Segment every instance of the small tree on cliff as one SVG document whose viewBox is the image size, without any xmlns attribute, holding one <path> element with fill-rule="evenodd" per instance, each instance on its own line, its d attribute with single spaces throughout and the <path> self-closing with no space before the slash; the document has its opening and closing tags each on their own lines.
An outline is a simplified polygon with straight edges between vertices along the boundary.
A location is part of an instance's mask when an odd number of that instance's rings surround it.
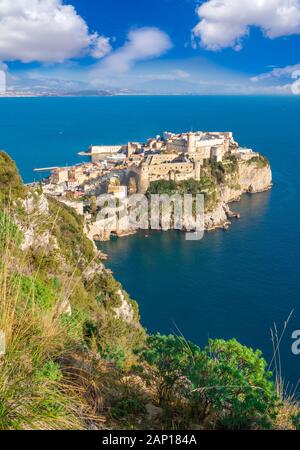
<svg viewBox="0 0 300 450">
<path fill-rule="evenodd" d="M 272 373 L 267 370 L 267 362 L 262 358 L 262 354 L 259 350 L 254 351 L 233 339 L 229 341 L 219 340 L 210 340 L 208 345 L 205 349 L 205 353 L 208 358 L 208 375 L 206 382 L 208 388 L 205 394 L 206 401 L 210 404 L 213 410 L 218 414 L 217 422 L 221 428 L 249 429 L 272 428 L 272 423 L 276 416 L 277 408 L 279 403 L 274 384 L 271 380 Z"/>
<path fill-rule="evenodd" d="M 190 381 L 187 377 L 191 374 L 191 368 L 197 368 L 200 372 L 206 363 L 205 356 L 198 346 L 186 341 L 184 338 L 171 335 L 165 336 L 158 334 L 148 338 L 145 348 L 140 353 L 141 359 L 146 362 L 151 367 L 153 371 L 150 375 L 151 381 L 151 385 L 154 379 L 157 387 L 158 402 L 161 406 L 173 400 L 175 395 L 175 389 L 180 392 L 183 384 L 187 384 L 185 391 L 184 396 L 189 397 L 193 387 Z"/>
<path fill-rule="evenodd" d="M 236 341 L 211 340 L 204 351 L 181 337 L 156 335 L 149 337 L 147 344 L 140 356 L 152 369 L 152 377 L 151 384 L 156 383 L 159 403 L 170 411 L 178 417 L 178 412 L 192 423 L 200 422 L 200 426 L 207 427 L 211 426 L 228 429 L 251 429 L 270 428 L 276 415 L 276 409 L 278 401 L 273 382 L 269 380 L 271 375 L 266 369 L 266 363 L 259 352 L 243 346 Z"/>
</svg>

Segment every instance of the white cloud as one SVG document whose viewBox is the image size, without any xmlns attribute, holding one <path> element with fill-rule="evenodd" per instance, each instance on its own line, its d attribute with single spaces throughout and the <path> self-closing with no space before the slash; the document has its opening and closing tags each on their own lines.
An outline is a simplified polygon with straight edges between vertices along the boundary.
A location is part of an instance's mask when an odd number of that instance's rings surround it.
<svg viewBox="0 0 300 450">
<path fill-rule="evenodd" d="M 8 69 L 8 66 L 4 63 L 0 61 L 0 69 L 1 71 L 5 71 L 5 73 Z"/>
<path fill-rule="evenodd" d="M 275 68 L 272 70 L 268 72 L 264 73 L 261 74 L 251 78 L 251 81 L 256 82 L 272 79 L 287 78 L 285 77 L 291 78 L 294 72 L 300 69 L 300 62 L 299 64 L 291 65 L 281 68 Z"/>
<path fill-rule="evenodd" d="M 95 58 L 101 58 L 110 53 L 111 50 L 110 39 L 103 36 L 99 36 L 96 43 L 95 44 L 91 51 L 91 56 L 93 56 Z"/>
<path fill-rule="evenodd" d="M 79 16 L 73 6 L 64 4 L 61 0 L 0 0 L 0 60 L 7 61 L 19 60 L 26 63 L 34 61 L 43 62 L 63 62 L 64 60 L 88 54 L 96 58 L 102 57 L 111 50 L 108 38 L 101 36 L 97 33 L 90 33 L 87 25 L 83 18 Z"/>
<path fill-rule="evenodd" d="M 191 77 L 190 73 L 180 69 L 175 69 L 177 70 L 171 70 L 170 72 L 166 73 L 161 73 L 149 74 L 145 77 L 150 80 L 166 81 L 185 80 Z"/>
<path fill-rule="evenodd" d="M 248 35 L 252 25 L 260 28 L 266 37 L 273 39 L 278 37 L 296 34 L 300 34 L 300 0 L 209 0 L 197 7 L 197 14 L 199 15 L 200 21 L 193 30 L 194 39 L 200 39 L 202 46 L 208 49 L 216 51 L 227 47 L 232 47 L 239 51 L 242 47 L 242 38 Z"/>
<path fill-rule="evenodd" d="M 133 30 L 129 32 L 127 40 L 123 46 L 107 56 L 101 65 L 103 69 L 116 73 L 123 73 L 128 71 L 136 62 L 150 59 L 158 57 L 167 52 L 172 46 L 171 40 L 167 34 L 155 27 L 151 27 L 147 28 L 142 28 Z"/>
<path fill-rule="evenodd" d="M 265 86 L 255 87 L 253 86 L 248 88 L 248 94 L 253 95 L 292 95 L 293 93 L 293 84 L 291 83 L 286 83 L 288 84 L 279 85 L 275 85 Z"/>
<path fill-rule="evenodd" d="M 180 79 L 186 79 L 190 77 L 190 73 L 187 72 L 183 70 L 179 69 L 177 70 L 175 70 L 174 73 L 175 76 Z"/>
</svg>

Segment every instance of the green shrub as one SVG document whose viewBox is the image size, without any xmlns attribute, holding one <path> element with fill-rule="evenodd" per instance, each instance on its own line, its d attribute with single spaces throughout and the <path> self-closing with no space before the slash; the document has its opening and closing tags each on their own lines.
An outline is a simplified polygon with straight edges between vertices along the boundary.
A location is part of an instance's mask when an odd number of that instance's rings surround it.
<svg viewBox="0 0 300 450">
<path fill-rule="evenodd" d="M 44 366 L 37 370 L 35 374 L 36 378 L 36 379 L 41 380 L 47 379 L 55 382 L 56 381 L 61 381 L 61 380 L 63 376 L 59 365 L 50 359 Z"/>
<path fill-rule="evenodd" d="M 152 383 L 156 380 L 159 404 L 166 405 L 167 411 L 178 410 L 179 403 L 183 418 L 193 423 L 200 423 L 201 427 L 212 426 L 224 429 L 250 429 L 271 428 L 276 416 L 278 401 L 274 384 L 271 380 L 271 375 L 266 368 L 266 363 L 258 352 L 243 346 L 236 341 L 210 340 L 208 345 L 203 352 L 196 346 L 180 337 L 155 335 L 149 338 L 144 348 L 140 353 L 141 360 L 153 367 L 152 378 Z"/>
<path fill-rule="evenodd" d="M 147 195 L 158 194 L 158 195 L 167 194 L 171 195 L 172 194 L 177 192 L 177 185 L 175 181 L 159 180 L 158 181 L 152 182 L 147 192 Z"/>
<path fill-rule="evenodd" d="M 121 301 L 119 292 L 121 288 L 121 284 L 117 282 L 111 274 L 105 271 L 96 276 L 93 281 L 92 288 L 95 296 L 99 303 L 100 303 L 106 308 L 115 308 L 121 306 Z"/>
<path fill-rule="evenodd" d="M 233 339 L 229 341 L 219 340 L 210 340 L 205 352 L 209 359 L 210 375 L 210 385 L 215 387 L 215 389 L 210 389 L 206 395 L 207 400 L 211 402 L 219 415 L 217 420 L 222 428 L 271 428 L 276 415 L 276 409 L 278 405 L 278 399 L 276 393 L 274 384 L 271 380 L 272 374 L 267 369 L 267 364 L 260 351 L 255 351 L 242 345 Z"/>
<path fill-rule="evenodd" d="M 135 421 L 137 417 L 145 414 L 146 410 L 144 400 L 139 393 L 132 389 L 126 391 L 125 394 L 122 398 L 115 401 L 112 406 L 111 411 L 113 417 L 117 419 L 128 419 L 131 421 Z"/>
<path fill-rule="evenodd" d="M 99 311 L 99 316 L 94 320 L 89 320 L 85 323 L 84 332 L 86 342 L 92 349 L 95 348 L 104 359 L 108 361 L 114 362 L 117 368 L 125 371 L 129 370 L 136 361 L 135 352 L 143 346 L 145 339 L 145 331 L 137 324 L 130 324 L 125 322 L 121 319 L 117 318 L 113 312 Z"/>
<path fill-rule="evenodd" d="M 226 179 L 226 171 L 224 166 L 222 162 L 217 162 L 214 160 L 210 160 L 210 168 L 212 177 L 216 179 L 217 184 L 221 184 L 225 183 Z"/>
<path fill-rule="evenodd" d="M 151 183 L 147 193 L 148 197 L 152 194 L 156 194 L 160 195 L 165 194 L 169 195 L 178 194 L 182 195 L 186 194 L 190 194 L 195 196 L 198 194 L 204 194 L 205 198 L 205 211 L 211 211 L 216 208 L 219 202 L 219 197 L 217 191 L 217 184 L 221 181 L 211 175 L 203 174 L 200 180 L 196 180 L 192 178 L 188 180 L 184 180 L 179 182 L 171 181 L 161 180 Z M 221 177 L 221 173 L 225 178 L 225 174 L 220 169 L 219 173 L 216 168 L 215 177 Z"/>
<path fill-rule="evenodd" d="M 57 299 L 57 292 L 44 282 L 38 279 L 23 275 L 14 275 L 15 280 L 12 280 L 12 283 L 14 283 L 20 291 L 19 292 L 20 299 L 25 301 L 28 300 L 32 303 L 33 301 L 42 309 L 48 309 L 54 306 Z"/>
<path fill-rule="evenodd" d="M 226 172 L 226 174 L 235 174 L 238 172 L 239 166 L 238 160 L 236 155 L 226 154 L 223 160 L 224 167 Z"/>
<path fill-rule="evenodd" d="M 72 308 L 72 315 L 65 315 L 67 314 L 62 315 L 60 319 L 62 324 L 67 331 L 69 337 L 72 341 L 79 342 L 84 342 L 85 338 L 85 328 L 89 314 L 88 311 Z"/>
<path fill-rule="evenodd" d="M 247 165 L 250 165 L 255 164 L 257 168 L 261 169 L 262 168 L 268 167 L 270 164 L 269 160 L 265 157 L 261 155 L 257 156 L 255 156 L 247 161 Z"/>
<path fill-rule="evenodd" d="M 31 266 L 34 270 L 38 270 L 40 274 L 47 278 L 52 275 L 60 273 L 61 269 L 61 258 L 59 250 L 53 250 L 47 253 L 41 246 L 41 248 L 33 249 L 28 250 L 28 266 Z"/>
<path fill-rule="evenodd" d="M 24 197 L 25 189 L 15 163 L 4 151 L 0 151 L 0 204 L 1 202 L 7 205 L 10 205 L 16 200 Z"/>
<path fill-rule="evenodd" d="M 172 400 L 174 394 L 174 386 L 179 379 L 189 374 L 193 367 L 203 364 L 204 356 L 199 347 L 189 342 L 186 342 L 184 338 L 171 335 L 165 336 L 159 334 L 148 337 L 145 347 L 139 352 L 138 352 L 142 362 L 145 362 L 155 369 L 153 376 L 156 381 L 158 394 L 158 403 L 161 405 Z"/>
<path fill-rule="evenodd" d="M 62 253 L 69 263 L 77 266 L 81 259 L 83 263 L 80 267 L 84 268 L 93 260 L 95 256 L 94 248 L 92 243 L 86 236 L 83 231 L 83 218 L 76 213 L 73 209 L 49 197 L 48 200 L 50 213 L 55 219 L 53 225 L 53 233 L 57 239 Z"/>
<path fill-rule="evenodd" d="M 21 230 L 17 226 L 14 221 L 8 213 L 0 209 L 0 251 L 3 251 L 6 243 L 12 244 L 13 247 L 17 247 L 21 244 L 23 237 Z"/>
</svg>

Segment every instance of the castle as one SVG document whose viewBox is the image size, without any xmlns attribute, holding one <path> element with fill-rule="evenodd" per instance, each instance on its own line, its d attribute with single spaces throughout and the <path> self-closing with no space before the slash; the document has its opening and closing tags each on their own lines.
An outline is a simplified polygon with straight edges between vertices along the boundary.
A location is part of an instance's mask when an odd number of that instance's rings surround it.
<svg viewBox="0 0 300 450">
<path fill-rule="evenodd" d="M 144 194 L 152 182 L 163 180 L 184 181 L 192 178 L 199 181 L 205 161 L 209 159 L 218 162 L 222 162 L 226 154 L 234 154 L 239 157 L 243 154 L 246 159 L 249 149 L 240 149 L 238 142 L 234 140 L 232 132 L 214 132 L 199 131 L 175 134 L 170 132 L 164 132 L 163 135 L 148 139 L 145 143 L 133 142 L 123 145 L 90 146 L 88 153 L 94 163 L 104 163 L 109 165 L 112 172 L 117 169 L 123 171 L 122 182 L 128 185 L 133 178 L 138 192 Z"/>
<path fill-rule="evenodd" d="M 201 176 L 201 170 L 206 159 L 213 159 L 217 162 L 221 162 L 226 154 L 230 153 L 232 154 L 238 152 L 239 145 L 234 141 L 232 132 L 201 132 L 177 134 L 165 132 L 162 140 L 160 137 L 149 140 L 147 144 L 150 148 L 149 154 L 145 156 L 140 163 L 129 165 L 128 172 L 134 174 L 138 177 L 138 190 L 141 194 L 146 192 L 151 182 L 159 180 L 166 180 L 181 181 L 191 179 L 200 180 Z"/>
</svg>

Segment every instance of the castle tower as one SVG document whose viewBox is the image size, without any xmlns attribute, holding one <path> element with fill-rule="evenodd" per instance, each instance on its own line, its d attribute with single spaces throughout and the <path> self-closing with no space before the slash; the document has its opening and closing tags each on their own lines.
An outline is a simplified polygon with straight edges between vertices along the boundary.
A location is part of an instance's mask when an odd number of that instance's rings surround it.
<svg viewBox="0 0 300 450">
<path fill-rule="evenodd" d="M 215 146 L 217 147 L 212 147 L 211 152 L 211 158 L 215 159 L 217 163 L 218 162 L 222 162 L 223 158 L 224 151 L 224 147 L 222 146 Z"/>
<path fill-rule="evenodd" d="M 138 192 L 142 194 L 145 194 L 150 186 L 149 173 L 148 165 L 146 163 L 142 163 L 140 170 L 140 173 L 138 187 Z"/>
<path fill-rule="evenodd" d="M 195 151 L 195 137 L 194 133 L 188 133 L 188 139 L 187 148 L 188 146 L 187 151 L 189 153 L 194 153 Z"/>
<path fill-rule="evenodd" d="M 127 151 L 127 157 L 130 158 L 131 158 L 132 154 L 133 156 L 134 151 L 133 147 L 131 143 L 132 142 L 128 142 Z"/>
<path fill-rule="evenodd" d="M 224 141 L 224 154 L 228 153 L 230 148 L 230 142 L 231 138 L 230 137 L 226 137 Z"/>
</svg>

